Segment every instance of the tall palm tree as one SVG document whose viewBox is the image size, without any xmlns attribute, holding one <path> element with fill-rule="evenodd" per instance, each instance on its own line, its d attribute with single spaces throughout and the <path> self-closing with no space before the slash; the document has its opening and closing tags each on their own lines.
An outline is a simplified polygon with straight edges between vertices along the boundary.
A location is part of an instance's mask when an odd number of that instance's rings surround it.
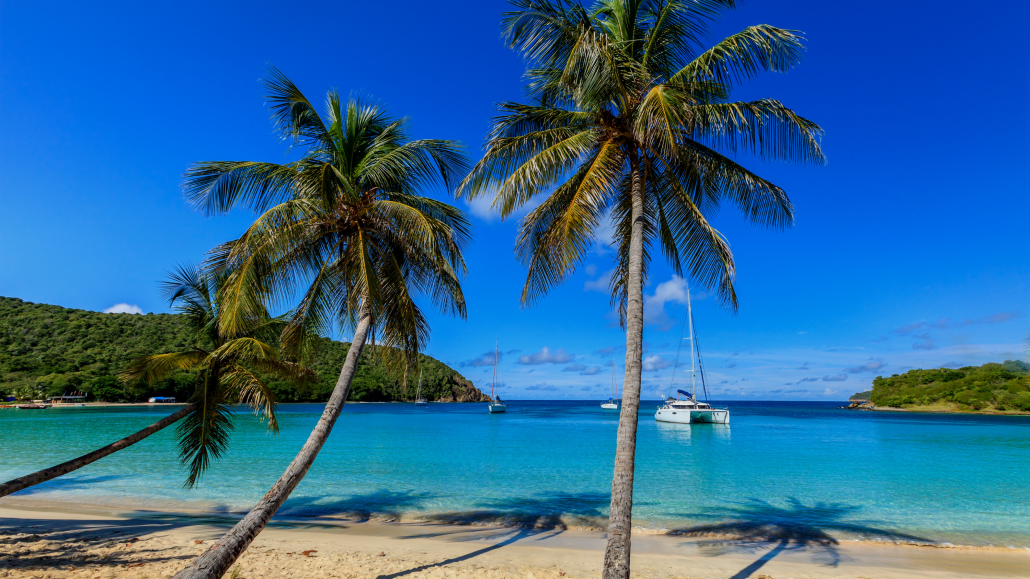
<svg viewBox="0 0 1030 579">
<path fill-rule="evenodd" d="M 306 150 L 300 160 L 284 164 L 249 162 L 206 162 L 193 165 L 185 175 L 184 191 L 188 200 L 207 213 L 221 213 L 242 205 L 262 213 L 242 236 L 213 250 L 212 266 L 231 273 L 221 295 L 222 331 L 234 332 L 237 322 L 268 303 L 284 304 L 297 290 L 301 294 L 300 303 L 291 309 L 281 340 L 289 348 L 306 332 L 326 334 L 336 325 L 354 329 L 352 342 L 337 382 L 322 415 L 302 449 L 263 499 L 211 549 L 177 574 L 177 578 L 220 578 L 263 528 L 309 470 L 343 408 L 363 345 L 372 338 L 388 352 L 400 352 L 394 363 L 405 368 L 417 364 L 417 353 L 428 342 L 429 325 L 414 299 L 422 295 L 444 312 L 466 316 L 459 279 L 466 273 L 461 251 L 469 239 L 469 222 L 459 210 L 421 194 L 438 183 L 451 191 L 468 167 L 457 143 L 439 140 L 407 140 L 405 119 L 394 119 L 380 106 L 355 100 L 343 103 L 335 90 L 328 93 L 326 118 L 322 119 L 301 91 L 283 73 L 271 68 L 266 82 L 274 124 L 283 137 Z"/>
<path fill-rule="evenodd" d="M 766 25 L 753 26 L 702 51 L 707 23 L 723 8 L 735 7 L 733 0 L 601 0 L 589 8 L 560 0 L 513 0 L 514 10 L 504 14 L 502 30 L 510 47 L 519 50 L 527 60 L 529 104 L 502 102 L 483 157 L 458 189 L 468 199 L 493 192 L 493 206 L 506 218 L 537 195 L 550 191 L 545 200 L 521 220 L 515 251 L 529 269 L 522 296 L 523 305 L 532 303 L 575 271 L 584 260 L 603 220 L 610 217 L 615 224 L 616 266 L 610 287 L 626 333 L 626 370 L 614 472 L 604 576 L 624 578 L 629 576 L 632 490 L 642 364 L 643 291 L 652 252 L 656 243 L 675 272 L 717 292 L 721 302 L 736 310 L 733 258 L 727 242 L 707 221 L 725 199 L 733 203 L 756 225 L 783 228 L 793 224 L 793 209 L 785 191 L 724 155 L 745 152 L 765 159 L 823 163 L 819 127 L 773 99 L 737 103 L 729 99 L 731 86 L 764 70 L 786 71 L 799 62 L 804 46 L 796 33 Z"/>
<path fill-rule="evenodd" d="M 283 324 L 264 315 L 239 326 L 240 334 L 230 338 L 220 332 L 218 326 L 219 313 L 214 299 L 218 279 L 210 277 L 189 266 L 182 266 L 169 274 L 169 279 L 162 283 L 162 292 L 174 310 L 183 315 L 187 324 L 194 331 L 195 345 L 187 351 L 141 357 L 131 362 L 121 376 L 125 382 L 147 381 L 152 384 L 175 370 L 201 370 L 202 380 L 187 405 L 155 423 L 120 440 L 82 456 L 7 482 L 0 485 L 0 497 L 13 493 L 71 472 L 128 447 L 181 420 L 178 429 L 180 460 L 189 469 L 184 487 L 193 487 L 212 459 L 224 453 L 232 426 L 232 402 L 250 405 L 267 419 L 270 430 L 277 430 L 275 415 L 275 396 L 262 381 L 258 373 L 276 375 L 298 383 L 314 378 L 314 373 L 295 363 L 283 360 L 276 349 L 263 341 L 277 339 L 278 330 Z"/>
</svg>

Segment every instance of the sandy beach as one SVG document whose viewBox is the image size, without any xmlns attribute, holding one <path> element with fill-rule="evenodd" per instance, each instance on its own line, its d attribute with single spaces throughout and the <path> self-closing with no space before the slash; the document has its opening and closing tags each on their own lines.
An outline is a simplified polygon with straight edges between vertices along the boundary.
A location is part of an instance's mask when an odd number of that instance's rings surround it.
<svg viewBox="0 0 1030 579">
<path fill-rule="evenodd" d="M 546 579 L 599 577 L 604 543 L 604 533 L 555 529 L 534 529 L 365 521 L 342 521 L 338 524 L 275 522 L 261 534 L 239 561 L 236 579 L 331 577 L 360 579 L 427 578 Z M 0 578 L 151 578 L 171 576 L 194 556 L 211 546 L 227 528 L 225 521 L 157 513 L 124 513 L 50 508 L 35 501 L 7 500 L 0 510 Z M 938 548 L 842 542 L 838 544 L 745 542 L 716 537 L 684 537 L 642 534 L 633 538 L 634 577 L 670 579 L 701 578 L 846 578 L 859 579 L 991 577 L 1025 577 L 1030 566 L 1030 553 L 1024 551 Z"/>
</svg>

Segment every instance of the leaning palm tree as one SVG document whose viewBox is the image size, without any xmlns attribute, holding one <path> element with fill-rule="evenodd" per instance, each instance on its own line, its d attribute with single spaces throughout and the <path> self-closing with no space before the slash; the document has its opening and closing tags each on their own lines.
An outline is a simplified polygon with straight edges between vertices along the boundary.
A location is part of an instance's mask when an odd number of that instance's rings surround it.
<svg viewBox="0 0 1030 579">
<path fill-rule="evenodd" d="M 783 228 L 793 224 L 793 209 L 785 191 L 724 155 L 746 152 L 767 159 L 823 163 L 819 127 L 773 99 L 734 103 L 729 97 L 731 86 L 763 70 L 786 71 L 799 62 L 804 47 L 796 33 L 766 25 L 753 26 L 702 51 L 707 22 L 722 8 L 735 6 L 733 0 L 601 0 L 590 9 L 560 0 L 512 0 L 516 10 L 506 13 L 501 27 L 508 44 L 526 57 L 530 104 L 502 103 L 483 156 L 458 189 L 467 200 L 492 192 L 494 207 L 506 218 L 536 196 L 549 191 L 545 200 L 521 220 L 515 251 L 529 269 L 521 300 L 527 306 L 567 278 L 585 259 L 603 219 L 613 219 L 617 249 L 611 290 L 626 336 L 626 374 L 617 442 L 604 577 L 628 578 L 635 446 L 642 368 L 643 296 L 652 251 L 657 244 L 675 273 L 716 291 L 722 302 L 735 310 L 734 265 L 728 243 L 707 221 L 723 201 L 731 201 L 756 225 Z"/>
<path fill-rule="evenodd" d="M 329 91 L 324 121 L 299 89 L 280 72 L 272 68 L 265 86 L 269 92 L 273 122 L 284 138 L 307 150 L 299 160 L 284 164 L 249 162 L 208 162 L 195 164 L 186 172 L 184 190 L 188 200 L 207 213 L 221 213 L 242 205 L 261 212 L 255 223 L 239 238 L 212 251 L 211 266 L 231 273 L 221 295 L 222 331 L 235 332 L 237 322 L 270 303 L 282 304 L 297 292 L 300 303 L 291 308 L 281 342 L 288 348 L 306 333 L 327 334 L 335 328 L 353 329 L 353 338 L 338 379 L 322 415 L 303 447 L 276 483 L 257 505 L 213 547 L 177 574 L 175 578 L 220 578 L 244 551 L 306 474 L 325 442 L 346 401 L 358 360 L 367 341 L 374 339 L 384 353 L 398 352 L 394 367 L 411 368 L 428 339 L 429 325 L 414 299 L 422 295 L 445 312 L 465 316 L 465 305 L 459 282 L 466 270 L 461 252 L 469 237 L 469 224 L 459 209 L 421 195 L 428 188 L 441 183 L 449 192 L 468 168 L 456 142 L 436 140 L 407 140 L 405 119 L 392 119 L 382 107 L 353 100 L 343 103 L 336 91 Z"/>
<path fill-rule="evenodd" d="M 144 381 L 153 383 L 177 370 L 199 370 L 202 378 L 186 406 L 153 424 L 107 446 L 52 467 L 0 484 L 0 497 L 22 490 L 76 470 L 130 446 L 179 421 L 178 440 L 181 462 L 189 469 L 184 487 L 193 487 L 212 459 L 217 459 L 225 450 L 232 427 L 232 403 L 248 404 L 264 416 L 273 431 L 277 429 L 275 417 L 275 397 L 260 378 L 260 373 L 275 375 L 297 383 L 313 379 L 314 373 L 295 363 L 283 360 L 276 349 L 264 341 L 277 338 L 277 329 L 283 324 L 264 315 L 239 326 L 241 333 L 231 338 L 219 332 L 218 312 L 214 298 L 218 281 L 189 266 L 180 266 L 162 285 L 162 292 L 173 309 L 183 316 L 194 337 L 194 346 L 186 351 L 141 357 L 131 362 L 121 377 L 126 382 Z"/>
<path fill-rule="evenodd" d="M 280 319 L 272 318 L 265 309 L 256 309 L 254 314 L 235 326 L 233 334 L 223 333 L 219 324 L 221 313 L 216 297 L 227 276 L 223 273 L 203 272 L 192 266 L 180 266 L 164 284 L 163 291 L 178 312 L 183 315 L 197 338 L 194 346 L 186 351 L 140 357 L 130 363 L 121 378 L 128 383 L 141 381 L 152 385 L 175 371 L 198 371 L 202 378 L 190 399 L 191 410 L 177 428 L 181 462 L 189 469 L 185 487 L 194 487 L 210 463 L 225 452 L 233 426 L 233 404 L 249 405 L 266 422 L 270 431 L 279 432 L 276 417 L 276 396 L 264 381 L 263 376 L 277 376 L 298 385 L 313 381 L 316 376 L 313 371 L 284 357 L 280 349 L 274 346 L 285 323 Z"/>
</svg>

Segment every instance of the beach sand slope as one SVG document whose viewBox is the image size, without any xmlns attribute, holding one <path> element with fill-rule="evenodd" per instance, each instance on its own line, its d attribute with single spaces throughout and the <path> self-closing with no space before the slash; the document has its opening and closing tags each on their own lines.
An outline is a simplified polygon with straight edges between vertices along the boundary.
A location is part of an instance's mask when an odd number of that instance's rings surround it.
<svg viewBox="0 0 1030 579">
<path fill-rule="evenodd" d="M 297 578 L 445 579 L 574 579 L 599 577 L 604 547 L 604 534 L 595 532 L 398 523 L 340 521 L 339 526 L 279 522 L 266 529 L 238 562 L 235 579 Z M 1030 552 L 927 548 L 849 543 L 816 546 L 769 543 L 746 543 L 713 539 L 641 535 L 633 538 L 634 577 L 664 579 L 709 578 L 845 578 L 856 579 L 992 577 L 1026 577 L 1030 572 Z M 0 578 L 152 579 L 171 576 L 191 559 L 211 547 L 226 530 L 226 525 L 201 518 L 149 514 L 142 516 L 7 508 L 0 508 Z"/>
</svg>

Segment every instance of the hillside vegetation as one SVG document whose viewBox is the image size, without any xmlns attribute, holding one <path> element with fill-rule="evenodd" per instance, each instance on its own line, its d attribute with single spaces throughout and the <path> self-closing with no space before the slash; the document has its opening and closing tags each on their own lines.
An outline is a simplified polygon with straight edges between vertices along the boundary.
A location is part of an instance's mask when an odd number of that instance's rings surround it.
<svg viewBox="0 0 1030 579">
<path fill-rule="evenodd" d="M 23 400 L 83 390 L 90 395 L 90 400 L 119 401 L 140 401 L 152 396 L 174 396 L 181 401 L 189 397 L 198 378 L 194 373 L 180 372 L 156 385 L 122 384 L 116 377 L 128 362 L 137 356 L 187 350 L 191 347 L 193 336 L 178 314 L 107 314 L 28 302 L 15 298 L 0 297 L 0 395 L 14 395 Z M 316 358 L 309 364 L 318 374 L 318 382 L 301 390 L 273 378 L 267 382 L 282 402 L 325 401 L 330 395 L 350 345 L 322 338 L 318 342 Z M 379 401 L 410 400 L 414 398 L 417 376 L 410 376 L 407 389 L 402 388 L 401 379 L 390 374 L 380 362 L 377 346 L 367 346 L 358 365 L 349 401 Z M 473 384 L 447 365 L 423 354 L 419 359 L 423 370 L 423 393 L 430 400 L 459 401 L 479 401 L 488 399 Z"/>
<path fill-rule="evenodd" d="M 1020 361 L 1009 360 L 1002 363 L 989 363 L 979 367 L 966 367 L 955 369 L 912 370 L 904 374 L 876 378 L 873 382 L 871 401 L 878 406 L 966 411 L 1030 411 L 1030 365 Z"/>
</svg>

